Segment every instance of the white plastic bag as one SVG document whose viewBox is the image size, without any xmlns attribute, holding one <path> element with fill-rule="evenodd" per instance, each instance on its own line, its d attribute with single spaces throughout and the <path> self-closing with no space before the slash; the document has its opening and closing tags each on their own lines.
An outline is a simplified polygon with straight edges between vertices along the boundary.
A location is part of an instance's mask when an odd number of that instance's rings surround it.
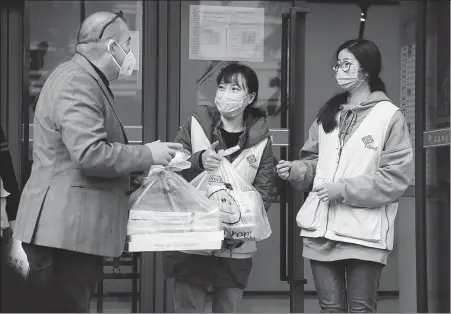
<svg viewBox="0 0 451 314">
<path fill-rule="evenodd" d="M 272 232 L 261 195 L 255 188 L 243 179 L 228 160 L 224 159 L 216 171 L 210 172 L 205 171 L 192 180 L 191 184 L 204 193 L 210 200 L 214 200 L 220 206 L 221 218 L 226 238 L 244 240 L 253 240 L 260 241 L 269 237 Z"/>
<path fill-rule="evenodd" d="M 127 232 L 129 242 L 155 242 L 147 249 L 153 251 L 162 250 L 177 250 L 182 249 L 187 250 L 205 248 L 205 243 L 211 239 L 215 244 L 208 249 L 220 249 L 223 237 L 222 224 L 220 218 L 219 206 L 214 202 L 208 199 L 176 172 L 190 167 L 190 155 L 186 150 L 179 151 L 167 167 L 159 166 L 152 167 L 143 185 L 130 196 L 129 203 L 130 211 Z M 221 241 L 216 241 L 218 236 L 222 237 Z M 141 243 L 133 247 L 142 247 Z M 189 242 L 183 244 L 185 240 Z"/>
</svg>

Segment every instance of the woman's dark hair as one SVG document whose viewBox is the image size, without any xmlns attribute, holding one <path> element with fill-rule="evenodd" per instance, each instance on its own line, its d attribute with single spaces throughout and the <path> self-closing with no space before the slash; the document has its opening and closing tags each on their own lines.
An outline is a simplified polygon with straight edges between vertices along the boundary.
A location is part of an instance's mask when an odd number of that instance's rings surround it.
<svg viewBox="0 0 451 314">
<path fill-rule="evenodd" d="M 360 64 L 361 67 L 368 77 L 368 82 L 371 92 L 379 91 L 386 92 L 385 85 L 379 75 L 382 68 L 382 61 L 381 54 L 377 46 L 371 41 L 364 39 L 353 39 L 345 42 L 339 46 L 334 55 L 334 62 L 338 61 L 338 55 L 342 50 L 347 49 L 351 52 Z M 341 105 L 346 103 L 349 95 L 347 91 L 336 95 L 329 99 L 320 110 L 317 117 L 317 122 L 322 124 L 323 129 L 327 133 L 331 132 L 337 127 L 336 117 Z"/>
<path fill-rule="evenodd" d="M 255 97 L 253 101 L 245 109 L 243 115 L 245 121 L 250 112 L 255 117 L 265 117 L 267 113 L 263 110 L 255 107 L 258 99 L 259 83 L 258 78 L 254 70 L 247 66 L 239 63 L 231 63 L 222 69 L 218 75 L 216 80 L 218 87 L 221 82 L 228 84 L 232 83 L 236 84 L 242 88 L 246 87 L 249 94 L 255 93 Z M 239 78 L 238 78 L 241 74 L 245 81 L 246 86 L 241 86 Z"/>
</svg>

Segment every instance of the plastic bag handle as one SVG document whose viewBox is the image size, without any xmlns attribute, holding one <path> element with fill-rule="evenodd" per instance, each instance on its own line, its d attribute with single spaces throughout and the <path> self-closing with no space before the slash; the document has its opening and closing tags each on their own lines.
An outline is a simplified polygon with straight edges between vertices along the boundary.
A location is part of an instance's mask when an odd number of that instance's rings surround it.
<svg viewBox="0 0 451 314">
<path fill-rule="evenodd" d="M 222 150 L 218 151 L 218 155 L 222 156 L 220 157 L 225 157 L 231 155 L 236 152 L 240 149 L 240 146 L 238 145 L 235 146 L 225 150 Z"/>
</svg>

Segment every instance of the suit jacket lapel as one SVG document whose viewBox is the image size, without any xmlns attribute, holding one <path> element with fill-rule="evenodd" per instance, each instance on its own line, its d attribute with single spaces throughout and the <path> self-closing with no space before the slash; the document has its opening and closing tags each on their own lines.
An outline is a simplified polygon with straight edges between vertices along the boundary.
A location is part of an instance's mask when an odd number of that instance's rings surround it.
<svg viewBox="0 0 451 314">
<path fill-rule="evenodd" d="M 110 106 L 116 117 L 119 122 L 124 138 L 125 143 L 128 144 L 128 140 L 122 123 L 119 117 L 116 112 L 113 104 L 114 100 L 111 95 L 108 89 L 105 85 L 102 80 L 97 73 L 90 63 L 87 61 L 85 57 L 80 54 L 76 53 L 72 58 L 72 60 L 84 68 L 92 77 L 96 79 L 97 82 L 104 94 L 107 98 Z"/>
</svg>

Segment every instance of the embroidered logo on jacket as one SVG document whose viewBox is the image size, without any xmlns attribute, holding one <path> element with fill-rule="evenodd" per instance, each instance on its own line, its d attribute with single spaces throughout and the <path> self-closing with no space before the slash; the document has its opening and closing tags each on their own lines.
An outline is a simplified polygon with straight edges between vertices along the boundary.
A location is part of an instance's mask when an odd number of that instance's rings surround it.
<svg viewBox="0 0 451 314">
<path fill-rule="evenodd" d="M 251 154 L 253 155 L 251 155 L 246 158 L 249 163 L 250 167 L 254 168 L 254 169 L 258 170 L 258 168 L 256 164 L 257 163 L 257 159 L 256 159 L 255 155 Z"/>
<path fill-rule="evenodd" d="M 377 147 L 373 146 L 374 142 L 374 140 L 372 136 L 370 135 L 368 135 L 364 137 L 363 136 L 362 140 L 365 146 L 365 148 L 370 149 L 376 151 L 378 150 Z"/>
</svg>

